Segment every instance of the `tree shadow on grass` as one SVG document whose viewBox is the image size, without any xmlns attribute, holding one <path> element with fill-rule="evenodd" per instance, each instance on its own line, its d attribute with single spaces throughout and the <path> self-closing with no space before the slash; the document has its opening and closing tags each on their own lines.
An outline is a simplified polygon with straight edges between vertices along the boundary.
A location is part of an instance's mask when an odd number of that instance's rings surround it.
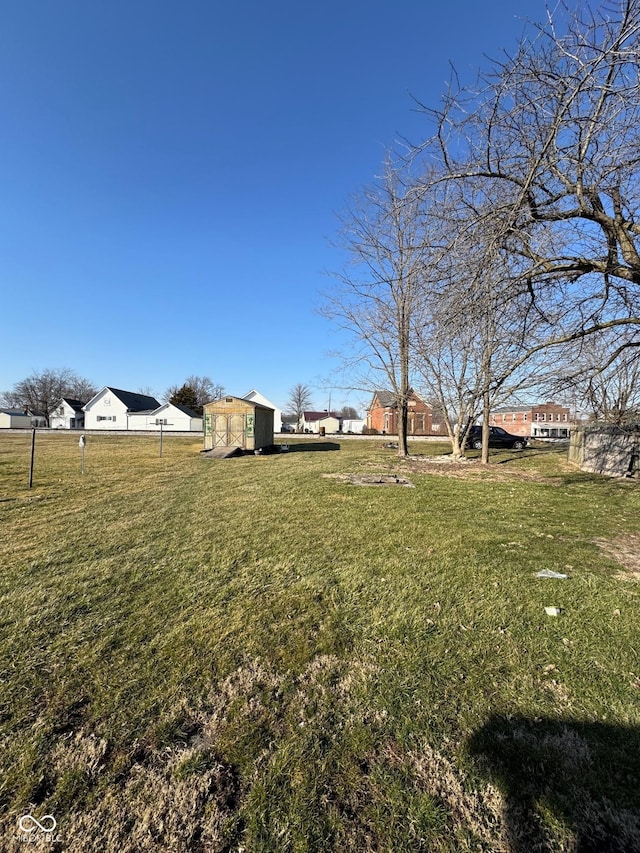
<svg viewBox="0 0 640 853">
<path fill-rule="evenodd" d="M 470 738 L 468 745 L 480 768 L 502 792 L 506 806 L 505 821 L 510 853 L 550 853 L 559 849 L 585 853 L 638 853 L 640 849 L 640 728 L 567 720 L 494 716 Z M 565 827 L 575 841 L 559 848 L 557 834 L 550 827 L 549 819 Z"/>
<path fill-rule="evenodd" d="M 289 449 L 288 452 L 305 452 L 328 451 L 333 451 L 340 450 L 340 444 L 336 442 L 324 441 L 325 442 L 320 441 L 318 442 L 293 442 L 288 445 Z"/>
<path fill-rule="evenodd" d="M 494 449 L 492 453 L 497 455 L 504 453 L 509 454 L 502 458 L 490 460 L 496 464 L 513 463 L 531 459 L 533 457 L 538 458 L 542 456 L 566 456 L 567 452 L 567 447 L 561 448 L 556 447 L 548 448 L 528 447 L 521 450 L 514 450 Z"/>
</svg>

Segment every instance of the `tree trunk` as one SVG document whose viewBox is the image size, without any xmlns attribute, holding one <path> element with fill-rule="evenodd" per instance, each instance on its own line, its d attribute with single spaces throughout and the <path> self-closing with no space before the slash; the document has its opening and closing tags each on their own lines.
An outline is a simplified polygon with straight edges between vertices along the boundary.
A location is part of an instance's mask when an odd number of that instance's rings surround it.
<svg viewBox="0 0 640 853">
<path fill-rule="evenodd" d="M 405 457 L 409 456 L 408 447 L 407 431 L 408 415 L 408 401 L 406 395 L 403 399 L 399 400 L 397 408 L 398 416 L 397 433 L 398 431 L 398 456 Z"/>
<path fill-rule="evenodd" d="M 490 397 L 489 390 L 486 386 L 483 392 L 483 416 L 482 439 L 482 443 L 481 460 L 482 464 L 488 464 L 489 460 L 489 430 L 490 408 Z"/>
</svg>

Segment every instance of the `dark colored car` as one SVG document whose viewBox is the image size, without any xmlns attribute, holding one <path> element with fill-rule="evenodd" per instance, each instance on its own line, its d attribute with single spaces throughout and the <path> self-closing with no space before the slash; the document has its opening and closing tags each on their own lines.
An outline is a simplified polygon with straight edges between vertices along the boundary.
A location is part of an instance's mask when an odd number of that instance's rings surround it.
<svg viewBox="0 0 640 853">
<path fill-rule="evenodd" d="M 498 448 L 522 449 L 527 446 L 527 441 L 526 437 L 510 434 L 500 427 L 489 426 L 489 447 Z M 472 426 L 466 446 L 478 450 L 482 448 L 482 426 Z"/>
</svg>

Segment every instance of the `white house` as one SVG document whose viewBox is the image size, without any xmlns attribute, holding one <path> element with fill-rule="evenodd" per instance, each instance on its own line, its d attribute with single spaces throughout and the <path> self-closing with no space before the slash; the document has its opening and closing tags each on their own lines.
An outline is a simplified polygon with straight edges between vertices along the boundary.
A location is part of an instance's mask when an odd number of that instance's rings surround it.
<svg viewBox="0 0 640 853">
<path fill-rule="evenodd" d="M 254 389 L 243 396 L 243 399 L 258 403 L 274 410 L 274 424 L 273 429 L 274 433 L 278 433 L 282 431 L 282 411 L 278 408 L 258 391 Z"/>
<path fill-rule="evenodd" d="M 84 428 L 85 414 L 83 410 L 84 402 L 75 399 L 67 398 L 63 398 L 58 406 L 55 407 L 50 416 L 49 422 L 51 428 L 80 429 Z"/>
<path fill-rule="evenodd" d="M 198 413 L 188 407 L 174 404 L 167 402 L 150 412 L 129 413 L 129 428 L 134 429 L 156 431 L 162 430 L 192 432 L 203 432 L 203 419 Z"/>
<path fill-rule="evenodd" d="M 301 423 L 302 432 L 314 433 L 318 434 L 323 432 L 327 434 L 337 433 L 340 428 L 340 420 L 335 414 L 325 411 L 321 412 L 313 411 L 305 411 L 302 416 Z"/>
<path fill-rule="evenodd" d="M 145 429 L 139 416 L 144 415 L 149 415 L 161 407 L 160 402 L 151 396 L 113 388 L 106 386 L 84 406 L 85 418 L 85 429 L 112 429 L 116 430 Z"/>
<path fill-rule="evenodd" d="M 5 408 L 0 409 L 0 410 L 0 428 L 6 428 L 10 429 L 23 428 L 28 429 L 32 427 L 31 413 L 20 410 Z"/>
</svg>

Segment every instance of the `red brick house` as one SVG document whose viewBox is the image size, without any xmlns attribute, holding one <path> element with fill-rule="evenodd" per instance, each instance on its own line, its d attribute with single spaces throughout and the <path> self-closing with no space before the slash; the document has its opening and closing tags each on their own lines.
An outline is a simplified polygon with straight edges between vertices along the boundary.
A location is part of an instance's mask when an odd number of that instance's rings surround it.
<svg viewBox="0 0 640 853">
<path fill-rule="evenodd" d="M 511 434 L 535 438 L 565 438 L 569 436 L 571 427 L 569 408 L 550 402 L 541 404 L 522 406 L 503 407 L 492 412 L 489 422 L 491 426 L 500 426 Z"/>
<path fill-rule="evenodd" d="M 412 389 L 409 396 L 408 412 L 407 435 L 425 436 L 430 435 L 448 436 L 444 417 L 440 415 Z M 381 434 L 397 434 L 398 426 L 398 408 L 393 394 L 386 390 L 376 390 L 366 415 L 367 428 L 376 431 Z"/>
</svg>

